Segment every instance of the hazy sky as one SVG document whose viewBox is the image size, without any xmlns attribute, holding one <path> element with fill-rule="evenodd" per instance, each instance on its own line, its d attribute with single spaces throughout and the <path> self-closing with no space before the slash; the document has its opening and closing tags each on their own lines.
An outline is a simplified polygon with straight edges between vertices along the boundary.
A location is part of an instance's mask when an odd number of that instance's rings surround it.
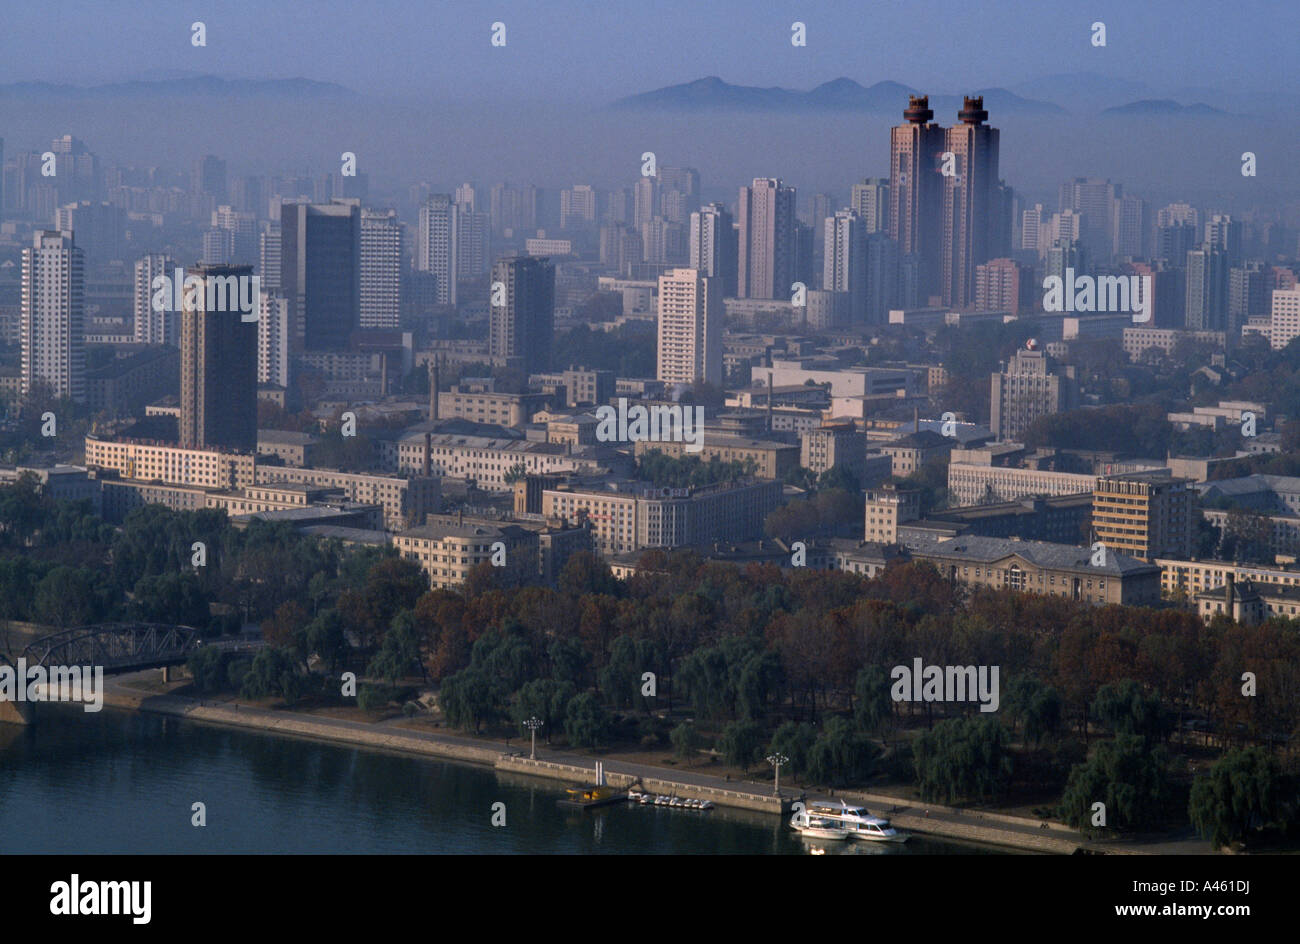
<svg viewBox="0 0 1300 944">
<path fill-rule="evenodd" d="M 0 20 L 0 81 L 111 81 L 155 71 L 182 70 L 243 77 L 301 77 L 335 81 L 367 94 L 461 99 L 510 95 L 554 101 L 600 101 L 716 73 L 732 83 L 806 88 L 843 74 L 867 85 L 885 78 L 944 91 L 1019 83 L 1043 74 L 1089 71 L 1147 83 L 1157 89 L 1215 85 L 1243 90 L 1300 87 L 1293 6 L 1274 0 L 1091 0 L 1087 4 L 1054 0 L 909 0 L 746 2 L 742 0 L 538 0 L 479 2 L 324 0 L 291 3 L 266 0 L 80 0 L 27 3 L 5 0 Z M 207 24 L 207 48 L 190 45 L 190 24 L 197 19 Z M 794 48 L 789 28 L 796 19 L 807 24 L 808 46 Z M 489 41 L 493 21 L 506 23 L 507 47 L 494 49 Z M 1107 26 L 1107 47 L 1092 47 L 1090 25 L 1097 19 Z"/>
</svg>

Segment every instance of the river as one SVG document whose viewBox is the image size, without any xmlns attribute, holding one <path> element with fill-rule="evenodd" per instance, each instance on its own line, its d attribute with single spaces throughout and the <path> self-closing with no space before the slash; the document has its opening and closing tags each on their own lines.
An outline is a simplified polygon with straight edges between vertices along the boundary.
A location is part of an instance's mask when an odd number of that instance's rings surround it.
<svg viewBox="0 0 1300 944">
<path fill-rule="evenodd" d="M 0 724 L 0 853 L 252 853 L 723 854 L 915 854 L 995 853 L 999 850 L 916 837 L 905 846 L 804 842 L 775 816 L 725 809 L 700 812 L 621 804 L 585 813 L 562 812 L 554 802 L 564 794 L 560 784 L 467 764 L 391 754 L 113 709 L 88 714 L 75 705 L 41 704 L 32 727 Z M 205 827 L 192 826 L 194 803 L 204 803 Z"/>
</svg>

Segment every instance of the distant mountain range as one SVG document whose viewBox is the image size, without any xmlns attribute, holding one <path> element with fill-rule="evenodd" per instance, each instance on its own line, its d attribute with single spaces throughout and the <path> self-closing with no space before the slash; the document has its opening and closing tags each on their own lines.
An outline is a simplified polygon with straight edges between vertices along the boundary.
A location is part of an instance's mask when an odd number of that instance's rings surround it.
<svg viewBox="0 0 1300 944">
<path fill-rule="evenodd" d="M 147 78 L 88 86 L 34 82 L 22 82 L 0 85 L 0 99 L 39 100 L 75 100 L 98 99 L 109 100 L 167 98 L 355 98 L 357 93 L 341 85 L 300 78 L 276 79 L 227 79 L 212 75 L 180 75 L 175 77 Z"/>
<path fill-rule="evenodd" d="M 843 111 L 900 113 L 906 107 L 909 95 L 922 94 L 919 90 L 893 81 L 882 81 L 866 87 L 849 78 L 836 78 L 807 91 L 773 87 L 768 88 L 733 85 L 716 76 L 712 76 L 627 97 L 614 102 L 610 107 L 617 110 L 726 111 Z M 1064 114 L 1065 110 L 1054 103 L 1025 98 L 1003 88 L 977 89 L 968 94 L 983 96 L 985 108 L 991 112 L 1009 113 Z M 930 104 L 938 116 L 957 112 L 963 105 L 962 95 L 930 94 Z"/>
<path fill-rule="evenodd" d="M 1230 112 L 1201 103 L 1197 103 L 1186 106 L 1169 99 L 1145 99 L 1103 110 L 1102 115 L 1173 115 L 1202 116 L 1217 115 L 1226 116 Z"/>
</svg>

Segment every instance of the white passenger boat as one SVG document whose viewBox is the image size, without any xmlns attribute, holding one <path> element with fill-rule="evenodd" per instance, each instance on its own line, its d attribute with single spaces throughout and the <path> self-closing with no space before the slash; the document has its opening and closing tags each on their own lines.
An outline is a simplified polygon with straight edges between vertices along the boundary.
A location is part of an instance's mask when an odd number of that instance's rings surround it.
<svg viewBox="0 0 1300 944">
<path fill-rule="evenodd" d="M 792 816 L 790 822 L 791 827 L 797 830 L 804 838 L 828 840 L 846 840 L 850 834 L 848 829 L 830 820 L 813 815 L 801 810 Z"/>
<path fill-rule="evenodd" d="M 910 836 L 895 829 L 888 819 L 871 815 L 864 806 L 851 806 L 841 801 L 838 805 L 831 803 L 810 803 L 807 807 L 807 815 L 824 820 L 846 830 L 849 837 L 867 841 L 898 843 L 906 842 Z"/>
</svg>

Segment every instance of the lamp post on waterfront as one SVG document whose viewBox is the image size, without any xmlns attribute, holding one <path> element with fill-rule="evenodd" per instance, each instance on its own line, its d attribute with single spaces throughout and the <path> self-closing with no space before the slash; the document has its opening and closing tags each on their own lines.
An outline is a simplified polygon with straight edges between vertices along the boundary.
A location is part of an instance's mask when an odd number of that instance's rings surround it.
<svg viewBox="0 0 1300 944">
<path fill-rule="evenodd" d="M 774 795 L 780 796 L 779 783 L 779 776 L 781 766 L 789 762 L 789 758 L 780 752 L 776 752 L 766 757 L 767 762 L 773 766 L 775 770 Z"/>
<path fill-rule="evenodd" d="M 522 722 L 523 726 L 527 727 L 530 731 L 531 738 L 530 753 L 530 760 L 535 759 L 535 739 L 536 731 L 539 727 L 543 726 L 544 722 L 534 716 Z"/>
</svg>

